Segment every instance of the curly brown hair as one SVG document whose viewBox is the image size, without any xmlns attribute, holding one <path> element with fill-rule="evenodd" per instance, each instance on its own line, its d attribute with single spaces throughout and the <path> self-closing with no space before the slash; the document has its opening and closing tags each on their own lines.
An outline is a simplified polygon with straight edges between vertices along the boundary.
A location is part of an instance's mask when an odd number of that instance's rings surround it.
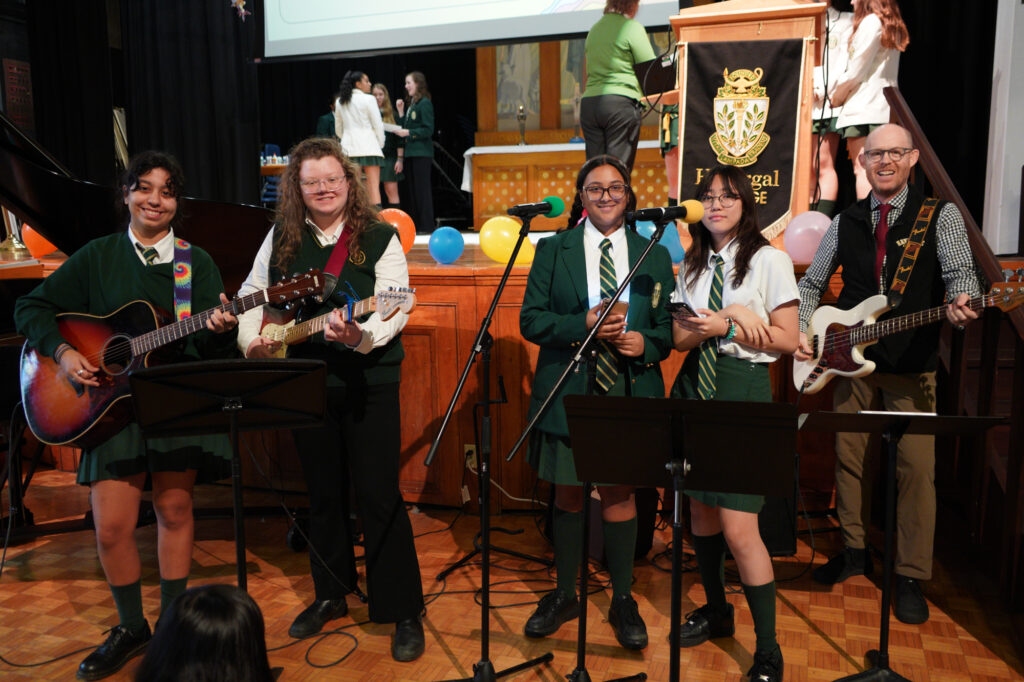
<svg viewBox="0 0 1024 682">
<path fill-rule="evenodd" d="M 862 20 L 869 14 L 875 14 L 880 20 L 882 25 L 881 46 L 886 49 L 893 49 L 903 52 L 909 43 L 909 34 L 900 12 L 899 7 L 895 0 L 863 0 L 854 11 L 853 23 L 854 35 Z M 853 34 L 850 35 L 849 44 L 853 45 Z"/>
<path fill-rule="evenodd" d="M 612 13 L 624 15 L 631 13 L 635 13 L 639 4 L 639 0 L 606 0 L 605 7 L 603 13 L 605 14 Z"/>
<path fill-rule="evenodd" d="M 289 152 L 289 162 L 281 177 L 276 215 L 276 226 L 273 266 L 286 273 L 295 257 L 300 244 L 307 214 L 307 209 L 299 182 L 299 172 L 304 161 L 332 157 L 340 163 L 347 181 L 348 192 L 344 209 L 344 221 L 348 236 L 349 251 L 357 250 L 361 236 L 368 226 L 378 219 L 360 177 L 360 168 L 345 156 L 338 141 L 330 138 L 310 137 L 296 144 Z"/>
</svg>

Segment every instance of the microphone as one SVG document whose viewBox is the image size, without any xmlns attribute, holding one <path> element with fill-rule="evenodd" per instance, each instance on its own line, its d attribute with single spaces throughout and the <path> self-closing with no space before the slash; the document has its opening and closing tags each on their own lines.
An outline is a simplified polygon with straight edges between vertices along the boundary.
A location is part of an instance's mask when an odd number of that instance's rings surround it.
<svg viewBox="0 0 1024 682">
<path fill-rule="evenodd" d="M 562 214 L 566 205 L 563 200 L 556 196 L 547 196 L 542 202 L 521 204 L 512 207 L 507 210 L 508 215 L 522 218 L 540 215 L 550 218 L 554 218 Z"/>
<path fill-rule="evenodd" d="M 631 222 L 638 221 L 664 221 L 680 219 L 687 223 L 696 223 L 702 219 L 704 212 L 703 206 L 699 201 L 690 199 L 677 206 L 649 208 L 632 211 L 626 214 L 626 219 Z"/>
</svg>

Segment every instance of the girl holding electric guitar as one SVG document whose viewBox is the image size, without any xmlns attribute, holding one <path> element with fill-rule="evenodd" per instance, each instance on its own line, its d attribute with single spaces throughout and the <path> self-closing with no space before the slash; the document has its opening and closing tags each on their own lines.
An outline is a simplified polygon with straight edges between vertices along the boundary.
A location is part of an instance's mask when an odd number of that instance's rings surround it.
<svg viewBox="0 0 1024 682">
<path fill-rule="evenodd" d="M 399 378 L 404 352 L 399 334 L 409 317 L 403 310 L 388 317 L 376 304 L 394 289 L 408 289 L 408 265 L 396 230 L 378 219 L 359 176 L 359 167 L 345 156 L 336 140 L 312 137 L 297 144 L 289 153 L 290 161 L 282 176 L 276 223 L 257 254 L 254 266 L 240 292 L 258 289 L 290 272 L 318 268 L 337 284 L 321 304 L 312 306 L 309 317 L 318 321 L 318 328 L 305 342 L 288 346 L 288 356 L 323 360 L 328 367 L 327 426 L 293 431 L 310 495 L 310 557 L 315 599 L 293 622 L 288 633 L 297 639 L 318 633 L 328 621 L 347 615 L 346 594 L 358 591 L 348 500 L 350 487 L 354 487 L 365 538 L 366 575 L 370 620 L 380 623 L 396 623 L 391 655 L 398 661 L 412 661 L 424 652 L 424 635 L 420 616 L 425 604 L 411 526 L 398 486 L 400 443 Z M 260 334 L 260 314 L 254 310 L 240 319 L 239 345 L 249 357 L 270 357 L 283 342 Z M 370 313 L 357 322 L 360 311 Z"/>
<path fill-rule="evenodd" d="M 690 351 L 672 390 L 676 397 L 771 402 L 768 365 L 784 353 L 793 353 L 798 341 L 797 309 L 800 300 L 789 255 L 770 246 L 760 232 L 752 188 L 743 169 L 719 165 L 704 177 L 696 192 L 705 209 L 702 221 L 689 226 L 693 241 L 680 268 L 673 297 L 673 339 L 676 350 Z M 708 604 L 687 615 L 680 629 L 680 646 L 689 647 L 734 633 L 733 606 L 726 601 L 723 581 L 726 544 L 736 559 L 743 588 L 753 618 L 757 642 L 750 678 L 775 682 L 782 679 L 783 662 L 775 631 L 775 583 L 770 557 L 759 532 L 757 515 L 764 503 L 763 496 L 685 490 L 690 499 L 693 543 Z"/>
<path fill-rule="evenodd" d="M 219 270 L 206 252 L 174 237 L 174 227 L 179 223 L 178 200 L 184 189 L 184 176 L 176 160 L 160 152 L 143 152 L 132 159 L 121 181 L 122 200 L 129 216 L 127 228 L 89 242 L 15 306 L 15 319 L 19 332 L 28 338 L 25 356 L 33 360 L 22 372 L 26 412 L 50 421 L 76 413 L 77 405 L 61 406 L 61 400 L 92 404 L 103 401 L 118 381 L 139 362 L 114 333 L 97 353 L 89 349 L 90 341 L 114 325 L 125 310 L 142 311 L 133 321 L 156 326 L 154 309 L 175 310 L 176 318 L 202 321 L 177 355 L 180 360 L 233 356 L 236 320 L 226 306 Z M 76 676 L 92 681 L 112 674 L 145 648 L 151 633 L 142 608 L 140 557 L 134 536 L 143 489 L 149 477 L 156 516 L 162 612 L 185 589 L 191 563 L 193 534 L 192 491 L 196 480 L 218 480 L 230 474 L 230 452 L 226 438 L 213 436 L 144 439 L 135 422 L 118 424 L 116 432 L 107 430 L 107 421 L 127 404 L 126 393 L 114 398 L 74 439 L 70 436 L 52 442 L 72 442 L 84 446 L 77 482 L 89 486 L 100 562 L 113 595 L 119 619 L 105 643 L 83 661 Z M 191 286 L 183 285 L 174 273 L 191 271 Z M 125 365 L 118 366 L 114 357 L 119 351 Z M 191 318 L 191 311 L 214 308 Z M 34 432 L 39 423 L 29 415 Z"/>
</svg>

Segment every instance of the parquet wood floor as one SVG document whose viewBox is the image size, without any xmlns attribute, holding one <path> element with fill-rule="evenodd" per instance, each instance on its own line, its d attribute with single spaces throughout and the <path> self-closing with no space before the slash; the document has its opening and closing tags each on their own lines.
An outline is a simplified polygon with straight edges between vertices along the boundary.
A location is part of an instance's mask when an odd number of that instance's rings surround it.
<svg viewBox="0 0 1024 682">
<path fill-rule="evenodd" d="M 295 553 L 285 545 L 286 521 L 277 517 L 247 519 L 249 591 L 264 612 L 271 665 L 284 668 L 280 680 L 440 680 L 473 676 L 472 665 L 481 659 L 480 609 L 474 598 L 480 579 L 479 565 L 469 565 L 438 584 L 433 576 L 471 549 L 479 519 L 449 510 L 413 509 L 412 515 L 425 591 L 431 594 L 425 625 L 427 644 L 425 656 L 411 664 L 398 664 L 389 657 L 390 627 L 366 622 L 367 607 L 350 598 L 350 616 L 333 622 L 335 634 L 296 643 L 287 636 L 287 627 L 312 596 L 306 553 Z M 91 530 L 42 537 L 10 547 L 0 587 L 0 676 L 6 680 L 72 679 L 78 663 L 118 620 L 96 557 Z M 890 656 L 895 670 L 911 680 L 941 682 L 956 680 L 997 681 L 1024 679 L 1018 616 L 1008 614 L 971 556 L 942 544 L 942 524 L 935 578 L 925 586 L 933 617 L 923 626 L 907 626 L 892 620 Z M 864 669 L 865 651 L 877 646 L 880 597 L 877 584 L 861 576 L 829 589 L 815 584 L 804 570 L 813 553 L 808 535 L 800 535 L 797 556 L 774 561 L 779 584 L 778 631 L 786 662 L 786 679 L 794 682 L 830 680 Z M 557 681 L 576 667 L 576 622 L 568 623 L 549 639 L 529 640 L 522 635 L 523 625 L 540 593 L 552 585 L 547 570 L 517 559 L 494 554 L 492 604 L 489 658 L 499 671 L 550 651 L 554 661 L 504 679 Z M 626 652 L 618 646 L 606 618 L 609 596 L 602 590 L 589 600 L 587 668 L 594 681 L 646 671 L 651 680 L 667 680 L 670 577 L 664 557 L 637 562 L 635 593 L 651 639 L 644 652 Z M 682 679 L 690 681 L 740 681 L 751 664 L 754 641 L 751 617 L 740 592 L 728 596 L 736 608 L 737 637 L 682 650 Z M 191 584 L 234 581 L 235 571 L 230 520 L 198 521 Z M 27 499 L 38 523 L 82 514 L 87 508 L 86 490 L 74 484 L 72 474 L 47 471 L 37 474 Z M 551 552 L 531 516 L 507 515 L 494 519 L 494 524 L 525 531 L 519 535 L 494 534 L 494 543 L 537 555 Z M 156 620 L 159 598 L 155 553 L 155 525 L 137 530 L 144 566 L 144 604 L 151 622 Z M 197 507 L 229 507 L 229 488 L 205 487 L 197 491 Z M 702 604 L 702 590 L 693 572 L 684 573 L 683 612 Z M 815 534 L 815 566 L 837 549 L 838 533 Z M 246 492 L 246 504 L 276 504 L 272 494 Z M 651 557 L 664 550 L 671 529 L 658 529 Z M 110 680 L 130 680 L 132 664 Z"/>
</svg>

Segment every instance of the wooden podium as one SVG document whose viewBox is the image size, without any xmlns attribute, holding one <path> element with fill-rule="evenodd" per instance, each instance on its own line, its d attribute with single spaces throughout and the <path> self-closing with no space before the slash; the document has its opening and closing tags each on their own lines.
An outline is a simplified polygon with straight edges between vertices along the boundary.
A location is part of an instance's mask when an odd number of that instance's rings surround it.
<svg viewBox="0 0 1024 682">
<path fill-rule="evenodd" d="M 812 138 L 811 134 L 812 80 L 813 67 L 820 59 L 817 43 L 822 30 L 827 3 L 804 0 L 733 0 L 726 2 L 687 8 L 669 19 L 677 43 L 680 80 L 679 91 L 683 93 L 686 68 L 687 44 L 691 42 L 721 42 L 800 39 L 804 41 L 802 68 L 800 75 L 802 82 L 797 128 L 792 200 L 790 210 L 793 215 L 807 211 L 811 189 Z M 781 249 L 781 234 L 772 242 Z M 683 154 L 680 154 L 680 166 L 676 173 L 681 174 Z M 683 130 L 680 126 L 680 146 L 682 141 Z"/>
</svg>

